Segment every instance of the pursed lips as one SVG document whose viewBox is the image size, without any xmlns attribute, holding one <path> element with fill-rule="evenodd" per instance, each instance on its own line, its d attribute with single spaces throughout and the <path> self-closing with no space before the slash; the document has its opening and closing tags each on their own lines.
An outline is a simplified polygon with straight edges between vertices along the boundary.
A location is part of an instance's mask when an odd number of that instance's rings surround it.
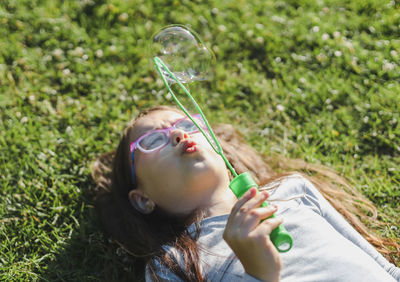
<svg viewBox="0 0 400 282">
<path fill-rule="evenodd" d="M 191 140 L 182 140 L 181 143 L 182 153 L 192 153 L 196 151 L 197 151 L 196 142 L 195 142 Z"/>
</svg>

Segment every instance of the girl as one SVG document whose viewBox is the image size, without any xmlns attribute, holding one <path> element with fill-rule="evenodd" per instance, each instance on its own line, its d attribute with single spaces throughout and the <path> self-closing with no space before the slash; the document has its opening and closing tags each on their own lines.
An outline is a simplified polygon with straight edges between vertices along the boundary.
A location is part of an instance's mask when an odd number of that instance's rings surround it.
<svg viewBox="0 0 400 282">
<path fill-rule="evenodd" d="M 101 220 L 107 233 L 137 259 L 137 268 L 143 270 L 146 281 L 360 281 L 400 281 L 400 269 L 387 261 L 372 245 L 376 247 L 385 255 L 400 251 L 399 245 L 394 241 L 377 238 L 371 235 L 354 214 L 366 209 L 375 213 L 373 207 L 345 182 L 331 171 L 296 161 L 285 160 L 286 165 L 291 163 L 308 170 L 312 170 L 320 175 L 317 186 L 316 178 L 308 180 L 299 174 L 276 175 L 254 150 L 245 145 L 231 127 L 226 125 L 214 128 L 227 157 L 237 172 L 251 171 L 257 183 L 269 183 L 269 192 L 256 193 L 256 188 L 250 189 L 239 201 L 228 188 L 230 176 L 221 157 L 215 153 L 204 137 L 184 114 L 172 107 L 160 106 L 142 112 L 125 130 L 116 151 L 101 156 L 94 166 L 93 175 L 100 189 L 96 202 Z M 282 222 L 293 238 L 293 247 L 288 253 L 279 253 L 269 239 L 269 233 Z M 295 198 L 291 201 L 277 201 L 265 208 L 258 206 L 269 197 L 282 199 Z M 345 187 L 345 191 L 339 191 L 338 186 Z M 344 219 L 342 215 L 355 227 L 357 231 Z M 277 218 L 267 218 L 275 213 Z M 332 181 L 326 181 L 326 177 L 331 177 Z"/>
</svg>

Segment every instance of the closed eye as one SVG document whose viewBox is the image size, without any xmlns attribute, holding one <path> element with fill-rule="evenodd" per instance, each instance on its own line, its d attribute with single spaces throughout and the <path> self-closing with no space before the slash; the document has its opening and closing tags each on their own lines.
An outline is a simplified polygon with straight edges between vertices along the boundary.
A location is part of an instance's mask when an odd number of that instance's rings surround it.
<svg viewBox="0 0 400 282">
<path fill-rule="evenodd" d="M 147 136 L 140 142 L 140 146 L 145 149 L 152 149 L 162 145 L 165 143 L 166 139 L 167 138 L 165 134 L 161 132 L 155 132 Z"/>
</svg>

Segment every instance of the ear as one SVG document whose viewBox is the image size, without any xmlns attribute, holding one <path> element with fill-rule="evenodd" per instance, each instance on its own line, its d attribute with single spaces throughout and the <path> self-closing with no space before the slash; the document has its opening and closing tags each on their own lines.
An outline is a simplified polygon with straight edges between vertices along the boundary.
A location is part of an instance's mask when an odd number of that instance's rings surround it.
<svg viewBox="0 0 400 282">
<path fill-rule="evenodd" d="M 137 189 L 134 189 L 129 192 L 128 196 L 131 204 L 136 210 L 144 214 L 149 214 L 153 211 L 155 207 L 155 203 L 145 195 L 142 191 Z"/>
</svg>

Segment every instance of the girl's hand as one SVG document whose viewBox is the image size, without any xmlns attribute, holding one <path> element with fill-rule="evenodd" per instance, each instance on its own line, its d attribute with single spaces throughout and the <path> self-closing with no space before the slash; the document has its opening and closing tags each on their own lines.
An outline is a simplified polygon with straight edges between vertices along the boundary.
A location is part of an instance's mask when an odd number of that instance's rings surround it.
<svg viewBox="0 0 400 282">
<path fill-rule="evenodd" d="M 259 207 L 269 196 L 267 192 L 257 193 L 257 188 L 252 188 L 244 194 L 233 207 L 223 234 L 224 239 L 239 259 L 247 273 L 259 279 L 267 281 L 279 281 L 282 264 L 280 256 L 276 248 L 271 241 L 269 236 L 272 230 L 279 226 L 282 222 L 282 219 L 272 218 L 266 219 L 276 212 L 277 208 L 274 204 L 267 207 Z"/>
</svg>

